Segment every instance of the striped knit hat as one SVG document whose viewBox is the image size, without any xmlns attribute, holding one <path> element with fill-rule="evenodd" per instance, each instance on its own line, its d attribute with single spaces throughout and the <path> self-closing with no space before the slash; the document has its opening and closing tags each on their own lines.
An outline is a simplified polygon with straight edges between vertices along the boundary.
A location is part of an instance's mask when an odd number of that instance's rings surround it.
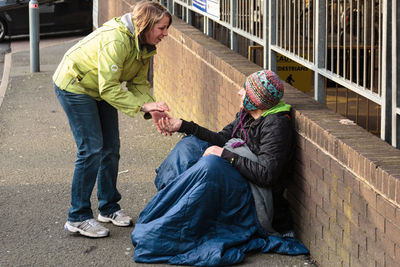
<svg viewBox="0 0 400 267">
<path fill-rule="evenodd" d="M 244 85 L 244 88 L 246 91 L 245 97 L 243 103 L 243 107 L 248 111 L 254 110 L 258 109 L 265 110 L 269 109 L 278 104 L 284 93 L 284 86 L 282 82 L 278 76 L 273 72 L 269 70 L 261 70 L 249 75 Z"/>
</svg>

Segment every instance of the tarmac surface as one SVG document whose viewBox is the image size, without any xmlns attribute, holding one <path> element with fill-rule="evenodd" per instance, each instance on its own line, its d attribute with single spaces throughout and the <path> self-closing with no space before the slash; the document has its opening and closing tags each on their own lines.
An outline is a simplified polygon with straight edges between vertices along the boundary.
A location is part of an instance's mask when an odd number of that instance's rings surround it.
<svg viewBox="0 0 400 267">
<path fill-rule="evenodd" d="M 117 227 L 110 224 L 104 225 L 112 231 L 110 237 L 99 239 L 93 239 L 67 233 L 63 228 L 68 212 L 70 197 L 70 190 L 76 150 L 66 117 L 54 94 L 51 77 L 66 50 L 78 40 L 59 38 L 40 48 L 40 72 L 30 73 L 30 55 L 28 50 L 16 49 L 5 55 L 4 66 L 4 73 L 0 87 L 0 266 L 169 266 L 164 264 L 138 264 L 133 261 L 133 247 L 130 238 L 133 227 Z M 133 119 L 124 114 L 120 114 L 121 155 L 118 188 L 123 197 L 120 203 L 125 212 L 135 220 L 156 191 L 154 184 L 155 170 L 180 138 L 180 136 L 165 137 L 158 134 L 151 121 L 144 120 L 140 115 Z M 238 266 L 314 266 L 307 256 L 290 256 L 256 253 L 246 257 L 245 261 Z M 95 216 L 97 216 L 96 188 L 92 198 L 92 206 Z"/>
</svg>

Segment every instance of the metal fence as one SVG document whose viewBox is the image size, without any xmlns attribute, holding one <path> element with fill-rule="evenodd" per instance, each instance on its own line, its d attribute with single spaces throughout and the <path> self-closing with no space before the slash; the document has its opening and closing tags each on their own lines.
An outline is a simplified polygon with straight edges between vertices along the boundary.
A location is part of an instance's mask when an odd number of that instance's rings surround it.
<svg viewBox="0 0 400 267">
<path fill-rule="evenodd" d="M 263 67 L 277 71 L 278 66 L 277 57 L 283 56 L 312 72 L 312 93 L 315 99 L 351 119 L 396 147 L 400 148 L 400 92 L 398 55 L 400 46 L 398 30 L 400 22 L 399 5 L 394 0 L 226 0 L 159 0 L 162 4 L 168 7 L 172 13 L 216 39 Z M 210 1 L 219 8 L 218 14 L 208 12 L 208 10 L 199 8 L 201 4 L 206 4 Z"/>
</svg>

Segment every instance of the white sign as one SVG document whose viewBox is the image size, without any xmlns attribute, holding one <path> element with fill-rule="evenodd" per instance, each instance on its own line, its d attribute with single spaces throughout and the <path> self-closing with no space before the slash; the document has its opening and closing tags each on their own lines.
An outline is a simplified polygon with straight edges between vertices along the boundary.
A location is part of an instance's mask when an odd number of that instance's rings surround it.
<svg viewBox="0 0 400 267">
<path fill-rule="evenodd" d="M 220 0 L 193 0 L 193 6 L 203 12 L 207 13 L 211 17 L 215 18 L 219 20 L 220 18 Z"/>
<path fill-rule="evenodd" d="M 219 20 L 220 18 L 220 0 L 207 0 L 207 13 L 216 18 Z"/>
</svg>

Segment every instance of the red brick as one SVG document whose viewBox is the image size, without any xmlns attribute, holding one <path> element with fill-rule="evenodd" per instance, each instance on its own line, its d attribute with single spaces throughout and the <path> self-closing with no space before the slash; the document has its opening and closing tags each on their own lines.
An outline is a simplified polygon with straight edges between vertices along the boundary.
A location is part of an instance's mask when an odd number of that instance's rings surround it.
<svg viewBox="0 0 400 267">
<path fill-rule="evenodd" d="M 367 204 L 374 208 L 376 208 L 376 203 L 377 193 L 367 185 L 365 184 L 360 184 L 360 196 L 364 198 L 367 202 Z"/>
<path fill-rule="evenodd" d="M 390 177 L 387 175 L 388 174 L 384 172 L 380 173 L 382 174 L 382 191 L 384 195 L 389 196 L 389 181 Z"/>
<path fill-rule="evenodd" d="M 307 153 L 310 157 L 311 158 L 317 158 L 317 152 L 318 148 L 312 143 L 310 141 L 306 140 L 305 145 L 306 145 L 306 149 L 305 149 Z"/>
<path fill-rule="evenodd" d="M 323 170 L 321 166 L 312 158 L 311 157 L 310 164 L 311 172 L 317 177 L 323 179 Z"/>
<path fill-rule="evenodd" d="M 342 261 L 343 267 L 350 266 L 350 254 L 348 250 L 343 247 L 339 245 L 338 247 L 338 251 L 337 253 L 340 258 Z"/>
<path fill-rule="evenodd" d="M 400 227 L 400 208 L 396 208 L 395 215 L 396 213 L 395 220 L 392 222 L 399 227 Z"/>
<path fill-rule="evenodd" d="M 368 181 L 368 177 L 365 175 L 368 163 L 363 155 L 358 154 L 360 153 L 354 152 L 350 160 L 352 163 L 351 167 L 350 164 L 348 167 L 356 174 L 361 177 L 363 177 L 367 179 Z"/>
<path fill-rule="evenodd" d="M 400 205 L 400 179 L 397 179 L 396 182 L 396 189 L 395 196 L 396 194 L 395 199 L 396 203 Z"/>
<path fill-rule="evenodd" d="M 359 225 L 360 229 L 364 234 L 365 232 L 365 236 L 371 238 L 369 239 L 375 240 L 376 238 L 376 226 L 372 223 L 366 218 L 363 218 L 359 217 Z"/>
<path fill-rule="evenodd" d="M 398 259 L 397 261 L 392 258 L 388 256 L 386 256 L 385 261 L 385 266 L 388 267 L 396 267 L 400 266 L 400 262 Z"/>
<path fill-rule="evenodd" d="M 315 238 L 317 239 L 318 238 L 323 238 L 323 226 L 318 220 L 314 219 L 310 221 L 310 224 L 312 228 L 313 233 L 315 234 Z"/>
<path fill-rule="evenodd" d="M 396 261 L 400 262 L 400 244 L 395 244 L 395 252 L 393 257 Z"/>
<path fill-rule="evenodd" d="M 355 194 L 351 194 L 351 198 L 350 205 L 354 210 L 361 214 L 361 216 L 366 217 L 367 204 L 365 199 L 361 198 L 359 195 Z"/>
<path fill-rule="evenodd" d="M 385 251 L 386 255 L 390 255 L 389 256 L 394 258 L 395 256 L 395 243 L 387 237 L 388 236 L 379 230 L 377 230 L 377 240 L 376 244 L 381 250 Z"/>
<path fill-rule="evenodd" d="M 378 168 L 377 170 L 376 168 L 376 174 L 377 172 L 376 176 L 377 180 L 376 178 L 376 183 L 375 185 L 377 189 L 378 190 L 382 192 L 383 190 L 383 185 L 382 170 Z"/>
<path fill-rule="evenodd" d="M 357 177 L 350 172 L 348 171 L 344 171 L 344 183 L 346 187 L 350 187 L 352 191 L 353 192 L 357 194 L 361 193 L 360 192 L 360 183 Z"/>
<path fill-rule="evenodd" d="M 310 245 L 310 253 L 314 259 L 318 262 L 318 265 L 323 266 L 329 266 L 328 255 L 329 248 L 324 240 L 319 238 L 316 241 L 311 247 Z"/>
<path fill-rule="evenodd" d="M 367 253 L 364 254 L 366 255 L 360 255 L 359 261 L 360 260 L 361 264 L 362 263 L 364 267 L 377 267 L 381 266 L 379 265 L 378 264 L 372 256 Z"/>
<path fill-rule="evenodd" d="M 315 191 L 311 193 L 311 198 L 314 203 L 318 205 L 316 206 L 322 207 L 323 205 L 323 197 L 316 189 Z"/>
<path fill-rule="evenodd" d="M 323 170 L 330 171 L 330 165 L 331 157 L 327 154 L 320 150 L 319 150 L 317 154 L 317 158 L 316 160 Z"/>
<path fill-rule="evenodd" d="M 327 199 L 329 198 L 329 194 L 330 190 L 329 185 L 322 179 L 316 179 L 317 185 L 316 187 L 321 194 L 325 199 Z"/>
<path fill-rule="evenodd" d="M 330 163 L 330 172 L 333 176 L 334 177 L 338 180 L 342 180 L 344 175 L 345 169 L 341 164 L 333 159 L 332 159 Z"/>
<path fill-rule="evenodd" d="M 347 217 L 349 221 L 355 225 L 358 225 L 359 216 L 359 212 L 352 208 L 347 203 L 343 202 L 343 214 Z"/>
<path fill-rule="evenodd" d="M 348 250 L 352 256 L 358 258 L 359 253 L 358 252 L 359 248 L 359 244 L 358 243 L 353 241 L 349 236 L 345 235 L 344 234 L 344 238 L 343 243 L 345 248 L 348 249 Z"/>
<path fill-rule="evenodd" d="M 393 223 L 388 220 L 386 220 L 386 225 L 385 223 L 386 229 L 386 234 L 394 243 L 399 244 L 400 244 L 400 231 L 399 227 L 395 226 Z"/>
<path fill-rule="evenodd" d="M 343 200 L 339 198 L 336 192 L 332 191 L 330 191 L 329 201 L 331 205 L 337 209 L 338 211 L 342 212 L 343 210 Z"/>
<path fill-rule="evenodd" d="M 354 214 L 352 219 L 348 218 L 346 215 L 341 212 L 338 211 L 337 214 L 337 223 L 343 230 L 347 232 L 352 231 L 352 225 L 357 226 L 358 216 L 357 214 Z M 352 221 L 352 220 L 355 222 L 354 224 Z"/>
<path fill-rule="evenodd" d="M 359 259 L 353 256 L 351 256 L 350 259 L 350 266 L 353 267 L 364 267 L 364 266 L 359 260 Z"/>
<path fill-rule="evenodd" d="M 343 238 L 343 234 L 344 230 L 337 224 L 338 223 L 332 220 L 329 220 L 329 231 L 334 235 L 337 240 L 343 243 L 342 245 L 344 245 Z M 346 244 L 347 248 L 350 248 L 350 245 L 348 244 Z M 350 231 L 348 228 L 348 233 L 350 233 Z"/>
<path fill-rule="evenodd" d="M 316 208 L 316 217 L 321 223 L 324 227 L 324 228 L 328 229 L 329 227 L 329 216 L 325 213 L 324 209 L 323 211 L 318 205 Z"/>
<path fill-rule="evenodd" d="M 377 246 L 377 244 L 374 240 L 367 238 L 367 253 L 372 256 L 373 259 L 378 262 L 378 266 L 384 266 L 385 256 L 385 252 L 381 247 Z"/>
<path fill-rule="evenodd" d="M 373 208 L 371 206 L 367 205 L 367 218 L 372 224 L 372 225 L 376 226 L 376 228 L 383 232 L 385 231 L 385 218 L 381 215 Z"/>
<path fill-rule="evenodd" d="M 350 226 L 351 228 L 350 237 L 352 241 L 360 245 L 360 249 L 365 250 L 366 250 L 366 236 L 364 232 L 358 227 L 355 225 L 351 224 Z"/>
<path fill-rule="evenodd" d="M 394 222 L 396 218 L 396 207 L 385 198 L 380 195 L 378 195 L 377 198 L 377 212 L 385 217 L 391 221 Z"/>
<path fill-rule="evenodd" d="M 341 259 L 339 255 L 338 255 L 336 250 L 330 247 L 329 248 L 328 252 L 329 266 L 336 267 L 342 267 L 343 260 Z"/>
<path fill-rule="evenodd" d="M 337 185 L 337 192 L 339 197 L 343 200 L 348 203 L 350 203 L 351 191 L 350 187 L 345 186 L 345 184 L 340 180 L 338 180 Z"/>
<path fill-rule="evenodd" d="M 364 245 L 359 244 L 358 249 L 358 257 L 361 261 L 365 261 L 362 259 L 365 259 L 367 256 L 366 237 L 364 243 Z"/>
<path fill-rule="evenodd" d="M 329 184 L 330 189 L 334 191 L 335 193 L 337 190 L 337 185 L 338 177 L 329 172 L 324 172 L 324 181 L 328 186 Z"/>
<path fill-rule="evenodd" d="M 296 159 L 300 164 L 300 165 L 302 168 L 307 167 L 310 165 L 310 158 L 306 151 L 303 149 L 298 149 L 297 148 L 296 153 L 295 157 Z"/>
<path fill-rule="evenodd" d="M 396 198 L 395 194 L 396 192 L 396 179 L 393 177 L 392 176 L 390 180 L 389 178 L 389 195 L 388 195 L 391 200 L 395 200 Z"/>
<path fill-rule="evenodd" d="M 366 176 L 366 179 L 371 183 L 369 184 L 375 185 L 377 182 L 377 167 L 375 163 L 370 161 L 368 158 L 365 158 L 364 160 L 366 163 L 366 171 L 364 175 Z"/>
<path fill-rule="evenodd" d="M 336 219 L 337 207 L 332 205 L 329 200 L 324 198 L 323 201 L 323 209 L 328 215 L 332 220 L 336 221 Z"/>
</svg>

